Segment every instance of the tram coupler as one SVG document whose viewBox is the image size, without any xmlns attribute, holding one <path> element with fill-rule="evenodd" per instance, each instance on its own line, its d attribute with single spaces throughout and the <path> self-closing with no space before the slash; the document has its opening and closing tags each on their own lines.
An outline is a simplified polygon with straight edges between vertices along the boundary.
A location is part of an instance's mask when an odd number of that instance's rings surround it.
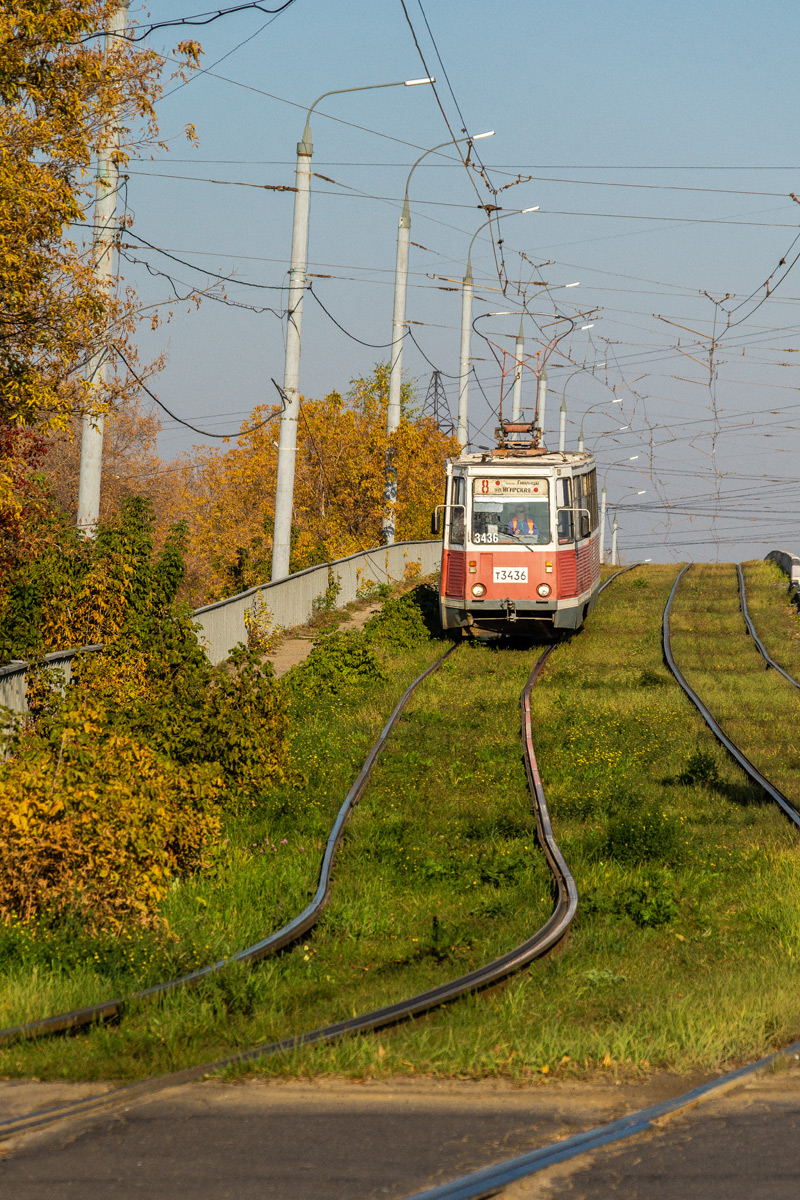
<svg viewBox="0 0 800 1200">
<path fill-rule="evenodd" d="M 510 599 L 505 599 L 503 602 L 503 606 L 507 613 L 507 620 L 510 622 L 516 622 L 517 618 L 516 606 L 514 601 Z"/>
</svg>

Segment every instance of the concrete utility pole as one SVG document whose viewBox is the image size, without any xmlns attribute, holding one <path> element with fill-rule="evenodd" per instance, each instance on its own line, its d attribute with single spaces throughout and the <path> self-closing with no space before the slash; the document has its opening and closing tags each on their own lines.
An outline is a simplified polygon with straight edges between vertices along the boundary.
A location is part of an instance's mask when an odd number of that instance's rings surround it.
<svg viewBox="0 0 800 1200">
<path fill-rule="evenodd" d="M 542 445 L 544 445 L 546 404 L 547 396 L 547 379 L 546 364 L 543 364 L 538 382 L 537 403 L 538 422 L 540 431 Z"/>
<path fill-rule="evenodd" d="M 616 509 L 615 509 L 612 531 L 612 539 L 611 562 L 612 565 L 617 565 L 618 560 L 617 557 L 617 530 L 618 526 Z"/>
<path fill-rule="evenodd" d="M 102 458 L 105 416 L 100 408 L 109 373 L 109 335 L 108 330 L 89 361 L 88 372 L 90 394 L 87 411 L 83 413 L 78 498 L 77 525 L 80 532 L 89 537 L 95 536 L 99 519 L 102 471 Z M 114 284 L 114 241 L 116 234 L 117 195 L 119 170 L 116 158 L 119 142 L 118 116 L 114 113 L 109 116 L 98 156 L 94 213 L 93 254 L 96 278 L 104 294 L 110 299 Z M 125 35 L 127 0 L 122 0 L 110 19 L 104 40 L 106 58 L 115 40 Z"/>
<path fill-rule="evenodd" d="M 515 360 L 516 364 L 513 383 L 512 404 L 512 411 L 511 415 L 512 421 L 519 421 L 521 413 L 522 378 L 524 351 L 523 319 L 521 316 L 519 330 L 515 344 Z"/>
<path fill-rule="evenodd" d="M 604 560 L 605 532 L 605 528 L 607 501 L 606 483 L 604 478 L 601 497 L 599 524 L 600 528 L 599 545 L 599 560 L 602 564 Z"/>
<path fill-rule="evenodd" d="M 462 285 L 462 314 L 460 352 L 458 413 L 457 424 L 457 438 L 463 450 L 466 446 L 468 441 L 468 383 L 470 367 L 470 352 L 472 325 L 472 306 L 474 290 L 474 283 L 471 262 L 471 252 L 478 235 L 494 220 L 499 220 L 505 217 L 538 211 L 539 205 L 521 210 L 513 210 L 492 216 L 480 225 L 470 240 L 465 273 Z"/>
<path fill-rule="evenodd" d="M 278 454 L 271 577 L 274 582 L 289 575 L 290 550 L 299 402 L 299 379 L 303 298 L 306 285 L 306 278 L 312 147 L 310 120 L 314 107 L 328 96 L 381 88 L 427 84 L 435 80 L 421 79 L 333 90 L 320 95 L 308 110 L 302 140 L 297 146 L 296 178 L 289 285 L 283 392 L 283 410 L 281 415 Z"/>
<path fill-rule="evenodd" d="M 562 393 L 562 401 L 560 409 L 559 438 L 559 452 L 564 453 L 565 449 L 566 435 L 566 418 L 567 414 L 566 401 L 566 393 Z"/>
<path fill-rule="evenodd" d="M 405 335 L 405 314 L 408 267 L 408 251 L 411 222 L 409 200 L 409 189 L 413 173 L 422 160 L 430 154 L 449 146 L 474 141 L 493 136 L 493 131 L 470 137 L 451 139 L 427 150 L 415 161 L 407 177 L 403 208 L 398 224 L 390 361 L 389 389 L 387 415 L 387 435 L 391 435 L 399 426 L 401 415 L 402 361 L 403 340 Z M 397 478 L 391 454 L 387 449 L 382 530 L 382 544 L 393 544 L 395 537 L 395 511 L 397 499 Z"/>
<path fill-rule="evenodd" d="M 466 447 L 468 439 L 468 398 L 470 363 L 470 345 L 473 293 L 473 277 L 471 263 L 468 259 L 462 286 L 462 307 L 457 422 L 457 439 L 462 449 Z"/>
</svg>

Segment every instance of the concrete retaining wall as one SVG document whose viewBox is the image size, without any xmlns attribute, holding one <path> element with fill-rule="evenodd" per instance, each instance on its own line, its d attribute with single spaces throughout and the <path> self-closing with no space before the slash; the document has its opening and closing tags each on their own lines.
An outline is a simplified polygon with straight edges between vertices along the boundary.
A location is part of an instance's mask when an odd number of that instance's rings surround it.
<svg viewBox="0 0 800 1200">
<path fill-rule="evenodd" d="M 800 592 L 800 557 L 791 554 L 780 550 L 772 550 L 766 557 L 766 559 L 775 561 L 788 577 L 790 582 L 790 586 L 795 590 Z"/>
<path fill-rule="evenodd" d="M 0 669 L 0 706 L 4 706 L 16 712 L 28 712 L 26 697 L 27 683 L 26 675 L 28 662 L 24 660 L 17 660 Z M 83 648 L 50 653 L 44 656 L 44 662 L 63 671 L 65 682 L 69 683 L 72 673 L 72 660 L 79 653 L 90 653 L 102 650 L 102 646 L 88 646 Z"/>
<path fill-rule="evenodd" d="M 237 642 L 247 642 L 244 612 L 263 602 L 269 608 L 272 625 L 288 628 L 305 623 L 312 614 L 315 600 L 324 596 L 329 583 L 329 570 L 340 588 L 335 602 L 337 607 L 342 607 L 354 600 L 369 582 L 380 583 L 403 578 L 406 566 L 417 563 L 424 576 L 440 568 L 441 541 L 432 541 L 397 543 L 391 546 L 358 553 L 330 564 L 310 568 L 277 582 L 263 585 L 195 611 L 195 620 L 201 627 L 200 636 L 212 663 L 223 660 Z"/>
<path fill-rule="evenodd" d="M 338 586 L 335 607 L 342 607 L 354 600 L 372 583 L 402 580 L 407 566 L 417 565 L 424 576 L 439 569 L 441 561 L 441 541 L 398 542 L 391 546 L 358 553 L 332 563 L 310 568 L 279 581 L 258 586 L 234 596 L 195 610 L 194 619 L 200 627 L 199 636 L 212 664 L 224 660 L 236 643 L 248 641 L 244 613 L 263 602 L 270 611 L 272 625 L 287 628 L 305 623 L 313 613 L 314 601 L 325 596 L 331 578 Z M 0 669 L 0 705 L 18 712 L 26 712 L 26 661 L 18 661 Z M 62 669 L 69 681 L 72 660 L 79 650 L 68 650 L 45 655 L 45 661 Z M 95 651 L 102 647 L 88 647 L 83 649 Z"/>
</svg>

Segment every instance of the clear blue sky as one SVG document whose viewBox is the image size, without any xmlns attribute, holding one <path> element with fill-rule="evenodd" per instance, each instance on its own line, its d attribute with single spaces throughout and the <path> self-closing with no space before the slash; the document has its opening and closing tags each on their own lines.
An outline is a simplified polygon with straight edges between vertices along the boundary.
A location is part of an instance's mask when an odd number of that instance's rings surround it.
<svg viewBox="0 0 800 1200">
<path fill-rule="evenodd" d="M 608 362 L 594 377 L 579 373 L 568 387 L 571 446 L 586 408 L 586 433 L 608 475 L 609 502 L 620 504 L 620 547 L 629 557 L 721 559 L 760 555 L 776 544 L 797 550 L 798 377 L 800 264 L 759 308 L 760 290 L 800 231 L 800 208 L 788 194 L 800 190 L 794 74 L 798 40 L 797 6 L 773 1 L 656 5 L 635 0 L 557 5 L 531 0 L 421 0 L 468 131 L 496 130 L 495 137 L 478 145 L 494 187 L 518 182 L 495 200 L 508 209 L 540 204 L 540 212 L 505 221 L 505 261 L 511 282 L 547 281 L 550 289 L 527 287 L 526 350 L 537 350 L 555 312 L 596 311 L 549 362 L 548 423 L 552 444 L 568 362 Z M 239 184 L 290 185 L 306 107 L 326 90 L 417 77 L 425 73 L 398 0 L 300 0 L 275 19 L 255 11 L 229 16 L 196 31 L 209 72 L 166 94 L 157 109 L 170 152 L 132 162 L 126 197 L 140 237 L 205 269 L 237 276 L 224 304 L 207 298 L 198 311 L 179 304 L 169 325 L 139 337 L 145 358 L 166 350 L 168 364 L 153 386 L 171 409 L 209 430 L 233 430 L 257 403 L 274 403 L 283 371 L 283 323 L 272 313 L 239 306 L 282 310 L 286 292 L 248 287 L 249 282 L 280 289 L 287 277 L 293 195 Z M 449 133 L 430 87 L 330 97 L 313 117 L 314 169 L 336 183 L 314 179 L 308 261 L 317 293 L 343 327 L 365 342 L 385 343 L 390 339 L 395 236 L 405 177 L 420 151 L 446 139 Z M 476 190 L 456 160 L 431 157 L 414 175 L 408 317 L 423 353 L 442 370 L 451 403 L 458 360 L 460 297 L 445 280 L 462 277 L 469 240 L 481 221 Z M 310 397 L 342 389 L 387 353 L 348 339 L 309 298 L 305 299 L 301 390 Z M 520 307 L 516 287 L 501 297 L 490 243 L 479 240 L 472 258 L 478 285 L 474 313 Z M 471 419 L 479 443 L 499 394 L 499 374 L 484 343 L 474 337 L 475 368 L 487 397 L 471 382 Z M 406 2 L 451 127 L 463 125 L 417 1 Z M 154 251 L 135 254 L 173 277 L 181 294 L 210 280 Z M 706 338 L 726 320 L 705 293 L 725 302 L 742 321 L 720 339 L 711 389 Z M 168 297 L 170 281 L 128 264 L 125 272 L 148 303 Z M 407 338 L 403 365 L 424 398 L 432 367 Z M 168 459 L 199 439 L 165 418 L 160 451 Z M 506 316 L 478 324 L 511 346 L 519 319 Z M 178 0 L 164 0 L 151 15 L 161 20 L 203 10 Z M 162 30 L 149 41 L 165 53 L 187 30 Z M 200 144 L 193 150 L 180 134 L 192 122 Z M 638 454 L 625 468 L 609 465 Z M 612 387 L 625 401 L 611 406 Z"/>
</svg>

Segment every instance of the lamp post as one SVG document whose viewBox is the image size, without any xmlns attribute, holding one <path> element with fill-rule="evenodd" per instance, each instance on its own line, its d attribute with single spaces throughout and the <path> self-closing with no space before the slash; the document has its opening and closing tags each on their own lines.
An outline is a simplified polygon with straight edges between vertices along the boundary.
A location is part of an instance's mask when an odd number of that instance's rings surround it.
<svg viewBox="0 0 800 1200">
<path fill-rule="evenodd" d="M 477 237 L 493 219 L 499 220 L 511 216 L 538 211 L 538 206 L 517 210 L 490 217 L 478 227 L 469 244 L 465 274 L 462 285 L 462 313 L 460 350 L 457 437 L 462 449 L 466 447 L 468 439 L 468 385 L 470 365 L 470 344 L 472 325 L 472 306 L 474 285 L 471 261 L 471 252 Z"/>
<path fill-rule="evenodd" d="M 409 187 L 414 171 L 424 158 L 446 146 L 479 140 L 493 136 L 493 130 L 473 137 L 450 139 L 423 152 L 411 167 L 406 182 L 403 207 L 398 226 L 390 359 L 389 388 L 387 414 L 387 434 L 389 438 L 399 425 L 401 413 L 402 360 L 403 339 L 405 332 L 405 311 L 407 284 L 409 239 L 411 223 L 409 201 Z M 391 451 L 387 448 L 382 529 L 382 544 L 392 544 L 395 538 L 394 513 L 396 502 L 396 474 L 391 462 Z"/>
<path fill-rule="evenodd" d="M 638 460 L 639 455 L 637 454 L 618 461 L 609 465 L 605 470 L 603 477 L 603 484 L 601 493 L 600 514 L 600 528 L 599 551 L 600 562 L 604 562 L 605 530 L 605 522 L 607 506 L 607 476 L 609 471 L 618 466 Z M 646 489 L 638 493 L 645 494 Z"/>
<path fill-rule="evenodd" d="M 606 366 L 606 361 L 592 364 L 591 368 L 584 366 L 578 368 L 567 377 L 562 393 L 562 400 L 560 410 L 559 445 L 559 452 L 563 453 L 565 450 L 566 434 L 566 417 L 567 413 L 566 400 L 566 392 L 568 384 L 577 374 L 586 371 L 592 374 L 594 369 L 600 369 Z M 583 449 L 581 431 L 579 450 Z"/>
<path fill-rule="evenodd" d="M 431 77 L 328 91 L 319 96 L 308 110 L 302 140 L 298 143 L 289 286 L 283 392 L 283 410 L 281 414 L 277 469 L 271 579 L 275 581 L 289 575 L 290 547 L 299 402 L 299 377 L 303 297 L 306 284 L 306 275 L 312 146 L 310 119 L 314 108 L 327 96 L 398 86 L 410 87 L 435 82 Z"/>
<path fill-rule="evenodd" d="M 618 516 L 618 507 L 615 506 L 614 513 L 614 517 L 612 529 L 612 541 L 611 564 L 616 566 L 618 562 L 617 551 L 617 538 Z M 640 496 L 646 494 L 646 489 L 639 489 L 636 494 Z M 634 490 L 632 488 L 628 490 Z"/>
<path fill-rule="evenodd" d="M 598 402 L 586 409 L 581 420 L 579 435 L 578 450 L 583 452 L 584 448 L 584 426 L 585 418 L 593 411 L 605 403 L 619 404 L 623 404 L 623 397 L 615 397 Z M 605 436 L 604 433 L 599 436 Z"/>
</svg>

